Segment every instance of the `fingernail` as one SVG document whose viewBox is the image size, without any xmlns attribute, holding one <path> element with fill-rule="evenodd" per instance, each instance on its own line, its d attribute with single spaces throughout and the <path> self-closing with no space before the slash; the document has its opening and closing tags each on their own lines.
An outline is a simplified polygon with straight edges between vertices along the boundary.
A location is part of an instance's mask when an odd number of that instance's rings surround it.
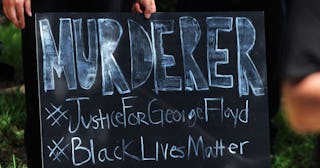
<svg viewBox="0 0 320 168">
<path fill-rule="evenodd" d="M 148 19 L 150 19 L 151 15 L 152 14 L 147 13 L 146 15 L 145 13 L 145 18 Z"/>
</svg>

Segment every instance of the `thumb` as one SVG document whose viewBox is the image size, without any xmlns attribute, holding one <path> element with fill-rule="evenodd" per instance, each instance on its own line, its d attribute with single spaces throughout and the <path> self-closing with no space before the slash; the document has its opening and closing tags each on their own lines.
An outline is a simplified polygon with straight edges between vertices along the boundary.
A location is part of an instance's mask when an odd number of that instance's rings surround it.
<svg viewBox="0 0 320 168">
<path fill-rule="evenodd" d="M 143 7 L 145 8 L 144 13 L 145 18 L 149 19 L 151 16 L 151 14 L 156 12 L 156 6 L 154 1 L 152 0 L 148 1 L 142 1 L 145 3 L 141 5 L 145 6 Z"/>
</svg>

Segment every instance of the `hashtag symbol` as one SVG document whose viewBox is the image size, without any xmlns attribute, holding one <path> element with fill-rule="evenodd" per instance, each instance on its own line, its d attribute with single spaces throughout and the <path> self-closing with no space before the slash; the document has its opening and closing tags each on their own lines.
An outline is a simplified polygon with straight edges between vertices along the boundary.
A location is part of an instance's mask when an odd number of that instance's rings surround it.
<svg viewBox="0 0 320 168">
<path fill-rule="evenodd" d="M 49 115 L 47 115 L 49 116 L 45 119 L 48 120 L 52 119 L 53 121 L 51 125 L 52 126 L 56 125 L 56 124 L 60 126 L 61 128 L 61 125 L 59 121 L 64 118 L 64 119 L 68 120 L 68 119 L 65 114 L 69 111 L 68 110 L 62 111 L 61 108 L 62 110 L 62 105 L 58 107 L 57 107 L 52 104 L 51 105 L 53 109 L 53 111 L 51 111 L 47 108 L 45 108 L 45 109 Z"/>
<path fill-rule="evenodd" d="M 64 151 L 69 145 L 69 144 L 66 145 L 62 147 L 62 143 L 64 139 L 64 137 L 62 137 L 59 142 L 57 142 L 53 140 L 52 141 L 53 146 L 54 146 L 53 148 L 48 145 L 47 147 L 49 150 L 50 151 L 49 156 L 51 159 L 53 156 L 53 161 L 57 160 L 57 161 L 61 162 L 60 157 L 62 156 L 69 160 L 68 156 L 66 155 Z"/>
</svg>

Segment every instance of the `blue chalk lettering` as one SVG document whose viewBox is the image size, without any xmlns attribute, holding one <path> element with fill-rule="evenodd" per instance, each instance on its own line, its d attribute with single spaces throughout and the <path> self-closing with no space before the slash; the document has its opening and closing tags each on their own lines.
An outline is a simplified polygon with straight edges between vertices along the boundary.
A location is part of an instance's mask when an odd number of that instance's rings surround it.
<svg viewBox="0 0 320 168">
<path fill-rule="evenodd" d="M 221 120 L 223 120 L 223 103 L 224 99 L 222 98 L 204 98 L 205 104 L 205 120 L 207 123 L 209 119 L 208 114 L 208 112 L 211 111 L 215 112 L 216 111 L 220 111 L 221 116 Z M 209 104 L 210 103 L 212 104 Z"/>
<path fill-rule="evenodd" d="M 61 18 L 60 21 L 59 46 L 59 50 L 57 50 L 56 44 L 52 33 L 49 21 L 47 19 L 39 20 L 40 35 L 43 53 L 43 70 L 44 90 L 45 92 L 49 90 L 55 90 L 54 74 L 54 70 L 60 79 L 63 71 L 64 73 L 69 91 L 70 90 L 77 90 L 77 85 L 75 69 L 74 55 L 73 42 L 72 31 L 71 18 Z"/>
<path fill-rule="evenodd" d="M 126 157 L 139 161 L 140 161 L 142 160 L 138 157 L 128 152 L 127 150 L 133 142 L 133 141 L 128 142 L 130 143 L 126 143 L 124 139 L 122 139 L 122 147 L 123 159 L 124 161 Z"/>
<path fill-rule="evenodd" d="M 83 89 L 90 89 L 94 83 L 96 78 L 98 66 L 98 57 L 99 53 L 98 46 L 98 38 L 97 33 L 96 20 L 94 19 L 88 19 L 87 21 L 88 39 L 88 54 L 86 54 L 84 40 L 82 25 L 82 19 L 74 19 L 73 22 L 74 34 L 75 48 L 76 52 L 77 70 L 78 78 L 80 85 Z"/>
<path fill-rule="evenodd" d="M 218 74 L 218 65 L 228 64 L 229 62 L 229 50 L 227 49 L 220 49 L 218 46 L 218 40 L 219 32 L 230 32 L 232 29 L 232 24 L 233 18 L 231 17 L 209 17 L 206 19 L 207 27 L 207 53 L 208 69 L 208 73 L 209 85 L 213 87 L 228 88 L 232 88 L 234 84 L 233 83 L 233 75 L 226 75 Z"/>
<path fill-rule="evenodd" d="M 114 85 L 120 94 L 130 93 L 130 89 L 126 80 L 122 72 L 113 55 L 114 52 L 118 45 L 123 32 L 122 28 L 119 22 L 115 20 L 111 19 L 98 19 L 99 36 L 100 50 L 101 57 L 102 73 L 102 81 L 103 95 L 113 95 L 114 91 Z"/>
<path fill-rule="evenodd" d="M 164 144 L 166 145 L 160 144 L 162 156 L 163 156 L 164 160 L 167 160 L 168 158 L 168 147 L 169 149 L 168 143 Z"/>
<path fill-rule="evenodd" d="M 174 145 L 173 145 L 170 150 L 170 157 L 176 159 L 181 159 L 185 157 L 185 154 L 183 150 L 184 149 L 186 148 L 183 146 L 178 147 Z"/>
<path fill-rule="evenodd" d="M 81 146 L 82 144 L 82 140 L 78 137 L 73 137 L 71 138 L 72 154 L 72 162 L 74 166 L 82 166 L 82 165 L 87 163 L 91 160 L 93 156 L 91 155 L 93 154 L 91 150 L 83 146 Z M 78 152 L 81 153 L 81 158 L 84 158 L 81 160 L 77 160 L 77 156 Z M 91 139 L 90 141 L 92 141 Z M 92 143 L 91 145 L 93 145 Z"/>
<path fill-rule="evenodd" d="M 205 78 L 201 70 L 194 57 L 193 56 L 193 52 L 195 49 L 200 39 L 201 35 L 201 31 L 200 26 L 196 19 L 188 16 L 183 16 L 185 17 L 180 17 L 179 21 L 180 27 L 180 34 L 182 53 L 184 65 L 185 85 L 185 90 L 189 91 L 193 91 L 194 89 L 198 91 L 205 90 L 209 90 L 208 83 Z"/>
<path fill-rule="evenodd" d="M 146 154 L 145 150 L 144 145 L 145 147 L 144 140 L 144 139 L 141 135 L 140 139 L 141 151 L 141 160 L 144 161 L 155 161 L 156 159 L 157 158 L 153 158 L 151 157 L 149 158 L 145 156 L 145 152 Z"/>
<path fill-rule="evenodd" d="M 83 100 L 88 100 L 91 98 L 85 97 L 80 97 L 78 98 L 70 98 L 66 99 L 67 102 L 72 101 L 76 101 L 77 105 L 77 115 L 76 126 L 73 130 L 72 125 L 72 116 L 70 116 L 69 128 L 68 129 L 70 133 L 74 133 L 78 131 L 81 121 L 82 116 L 81 113 L 81 103 L 79 103 Z"/>
<path fill-rule="evenodd" d="M 261 96 L 265 94 L 265 91 L 263 82 L 257 69 L 249 54 L 252 49 L 254 46 L 256 38 L 256 31 L 253 25 L 249 19 L 244 17 L 237 17 L 236 20 L 237 40 L 238 52 L 237 50 L 238 58 L 238 74 L 239 94 L 240 96 L 244 96 L 249 94 L 249 86 L 251 87 L 253 94 L 257 96 Z"/>
<path fill-rule="evenodd" d="M 108 152 L 107 148 L 105 148 L 101 149 L 98 153 L 98 160 L 101 162 L 110 161 L 111 162 L 115 160 L 113 159 L 108 156 Z"/>
<path fill-rule="evenodd" d="M 191 157 L 191 153 L 192 151 L 190 150 L 194 150 L 193 151 L 195 155 L 195 156 L 199 156 L 200 154 L 201 152 L 202 154 L 202 158 L 205 159 L 205 153 L 203 152 L 204 150 L 204 145 L 203 138 L 201 135 L 199 138 L 196 144 L 192 136 L 189 135 L 188 140 L 188 159 L 189 161 Z"/>
<path fill-rule="evenodd" d="M 152 125 L 157 125 L 162 124 L 163 127 L 163 114 L 162 110 L 156 109 L 158 110 L 152 110 L 152 107 L 153 103 L 157 102 L 158 101 L 157 98 L 155 98 L 151 100 L 148 104 L 148 119 Z M 155 113 L 161 115 L 157 117 L 152 118 L 154 117 L 151 116 L 154 116 Z M 159 118 L 160 119 L 156 120 L 153 118 Z"/>
<path fill-rule="evenodd" d="M 116 146 L 114 150 L 113 154 L 117 160 L 123 160 L 123 158 L 117 154 L 122 153 L 120 152 L 121 150 L 120 146 Z"/>
<path fill-rule="evenodd" d="M 153 65 L 154 51 L 152 45 L 151 40 L 148 34 L 144 28 L 133 20 L 129 19 L 128 21 L 129 35 L 130 40 L 131 62 L 131 73 L 132 89 L 137 88 L 145 83 L 150 76 L 152 71 Z"/>
<path fill-rule="evenodd" d="M 167 55 L 164 53 L 163 42 L 162 36 L 165 34 L 172 34 L 174 31 L 173 26 L 174 28 L 174 21 L 172 20 L 155 20 L 151 22 L 151 24 L 152 38 L 155 51 L 156 61 L 154 69 L 155 69 L 154 72 L 155 92 L 158 93 L 158 91 L 181 91 L 182 89 L 182 82 L 181 77 L 175 76 L 168 76 L 166 70 L 168 67 L 172 67 L 175 66 L 175 60 L 173 56 L 171 55 Z"/>
</svg>

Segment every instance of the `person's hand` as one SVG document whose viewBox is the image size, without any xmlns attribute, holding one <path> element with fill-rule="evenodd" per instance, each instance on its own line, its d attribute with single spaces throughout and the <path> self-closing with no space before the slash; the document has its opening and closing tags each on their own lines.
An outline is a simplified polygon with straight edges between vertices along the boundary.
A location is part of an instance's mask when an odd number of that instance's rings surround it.
<svg viewBox="0 0 320 168">
<path fill-rule="evenodd" d="M 2 0 L 3 8 L 4 13 L 6 16 L 17 28 L 22 29 L 25 27 L 25 20 L 24 13 L 31 17 L 32 16 L 31 9 L 31 0 Z"/>
<path fill-rule="evenodd" d="M 151 16 L 151 14 L 156 12 L 156 5 L 154 0 L 135 0 L 137 1 L 133 4 L 132 9 L 133 12 L 144 13 L 145 18 L 149 19 Z"/>
</svg>

